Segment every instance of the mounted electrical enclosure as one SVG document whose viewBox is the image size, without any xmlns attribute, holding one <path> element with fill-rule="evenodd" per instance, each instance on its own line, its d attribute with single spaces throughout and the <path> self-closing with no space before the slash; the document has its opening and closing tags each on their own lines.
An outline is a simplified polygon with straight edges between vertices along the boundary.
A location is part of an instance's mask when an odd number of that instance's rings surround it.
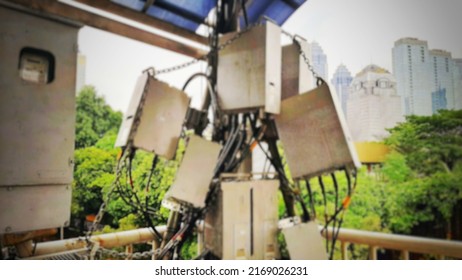
<svg viewBox="0 0 462 280">
<path fill-rule="evenodd" d="M 75 132 L 75 102 L 77 51 L 77 36 L 80 25 L 54 18 L 49 18 L 3 2 L 0 7 L 0 147 L 0 234 L 12 233 L 67 226 L 70 218 Z"/>
<path fill-rule="evenodd" d="M 126 146 L 132 139 L 134 148 L 139 148 L 149 152 L 153 152 L 168 159 L 172 159 L 175 154 L 182 128 L 189 105 L 190 99 L 184 92 L 156 79 L 148 74 L 144 73 L 138 79 L 129 107 L 122 123 L 116 143 L 116 146 Z"/>
<path fill-rule="evenodd" d="M 205 231 L 204 235 L 206 242 L 205 246 L 218 258 L 230 260 L 235 259 L 250 259 L 254 260 L 271 259 L 275 259 L 279 257 L 277 239 L 278 207 L 278 193 L 279 181 L 275 180 L 261 180 L 255 181 L 250 180 L 246 181 L 221 181 L 221 190 L 218 195 L 218 199 L 207 213 L 205 220 Z"/>
<path fill-rule="evenodd" d="M 281 31 L 279 27 L 268 21 L 265 25 L 255 27 L 244 33 L 237 39 L 219 52 L 219 57 L 217 83 L 219 105 L 222 110 L 227 111 L 243 112 L 263 107 L 267 113 L 279 114 L 280 110 L 281 90 L 281 52 L 280 37 Z M 220 40 L 221 45 L 237 33 L 231 33 L 223 36 Z"/>
<path fill-rule="evenodd" d="M 335 95 L 332 95 L 326 83 L 324 83 L 312 91 L 291 97 L 282 101 L 281 114 L 275 116 L 275 121 L 279 137 L 283 144 L 284 150 L 293 179 L 294 178 L 308 178 L 319 175 L 326 172 L 331 172 L 343 167 L 347 167 L 351 168 L 360 166 L 358 158 L 355 150 L 343 115 L 339 110 L 339 105 Z"/>
<path fill-rule="evenodd" d="M 205 206 L 205 202 L 206 196 L 209 190 L 210 184 L 213 177 L 214 171 L 221 148 L 221 145 L 206 140 L 196 135 L 192 135 L 189 140 L 184 156 L 176 176 L 174 183 L 165 196 L 168 200 L 172 198 L 182 203 L 190 204 L 194 207 L 201 208 Z"/>
<path fill-rule="evenodd" d="M 282 85 L 281 90 L 282 100 L 283 100 L 307 91 L 311 89 L 313 84 L 313 77 L 308 68 L 300 52 L 298 44 L 293 43 L 282 48 Z M 308 44 L 305 40 L 300 39 L 298 40 L 301 49 L 309 59 L 311 56 L 311 51 Z"/>
<path fill-rule="evenodd" d="M 283 236 L 284 235 L 287 247 L 291 260 L 327 260 L 327 254 L 324 245 L 324 241 L 321 235 L 319 230 L 318 225 L 315 221 L 309 221 L 311 222 L 298 224 L 282 229 Z"/>
</svg>

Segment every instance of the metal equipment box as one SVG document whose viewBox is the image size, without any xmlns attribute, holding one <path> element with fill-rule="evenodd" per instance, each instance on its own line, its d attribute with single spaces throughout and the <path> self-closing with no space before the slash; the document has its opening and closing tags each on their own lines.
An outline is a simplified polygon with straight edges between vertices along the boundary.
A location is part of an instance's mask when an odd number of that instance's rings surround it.
<svg viewBox="0 0 462 280">
<path fill-rule="evenodd" d="M 133 140 L 133 147 L 152 152 L 171 160 L 175 154 L 182 128 L 189 105 L 190 99 L 184 92 L 154 78 L 146 73 L 139 77 L 128 109 L 120 128 L 118 137 L 116 141 L 116 146 L 126 146 L 130 140 Z"/>
<path fill-rule="evenodd" d="M 62 21 L 56 18 L 46 18 L 42 15 L 38 15 L 23 8 L 18 8 L 13 4 L 1 3 L 0 8 L 0 136 L 0 234 L 68 226 L 70 217 L 75 133 L 75 101 L 77 50 L 77 36 L 80 26 L 67 21 Z"/>
<path fill-rule="evenodd" d="M 174 183 L 166 194 L 166 198 L 172 198 L 181 202 L 185 202 L 192 205 L 197 208 L 201 208 L 205 206 L 205 200 L 207 195 L 217 162 L 218 156 L 221 150 L 221 145 L 204 139 L 195 135 L 191 135 L 184 156 L 176 176 Z"/>
<path fill-rule="evenodd" d="M 250 259 L 254 260 L 271 259 L 275 259 L 279 257 L 279 250 L 277 242 L 278 206 L 278 193 L 279 181 L 275 180 L 248 180 L 244 181 L 221 181 L 221 190 L 215 203 L 207 213 L 205 221 L 205 229 L 204 236 L 206 244 L 205 245 L 212 253 L 221 259 Z"/>
<path fill-rule="evenodd" d="M 325 249 L 324 242 L 319 229 L 318 225 L 315 221 L 311 221 L 307 223 L 301 223 L 291 226 L 283 228 L 282 230 L 286 243 L 287 247 L 291 260 L 327 260 L 327 253 Z"/>
<path fill-rule="evenodd" d="M 295 95 L 309 91 L 313 86 L 313 77 L 308 68 L 308 67 L 300 53 L 299 47 L 297 43 L 292 43 L 282 48 L 282 78 L 281 95 L 283 100 Z M 302 50 L 308 58 L 311 58 L 311 51 L 308 44 L 305 40 L 300 39 L 298 41 Z"/>
<path fill-rule="evenodd" d="M 281 51 L 280 36 L 281 32 L 279 27 L 268 21 L 265 25 L 258 26 L 244 33 L 236 40 L 219 52 L 217 83 L 218 96 L 220 108 L 225 111 L 236 111 L 240 112 L 262 107 L 269 113 L 277 114 L 280 112 L 281 90 Z M 235 35 L 237 33 L 231 33 L 223 36 L 220 40 L 222 44 Z"/>
<path fill-rule="evenodd" d="M 283 144 L 284 150 L 291 173 L 293 178 L 307 178 L 319 175 L 326 172 L 331 172 L 343 167 L 359 167 L 360 165 L 352 140 L 343 115 L 340 111 L 337 97 L 331 93 L 326 83 L 324 83 L 317 88 L 311 91 L 291 97 L 282 101 L 281 114 L 275 116 L 275 121 L 279 137 Z"/>
</svg>

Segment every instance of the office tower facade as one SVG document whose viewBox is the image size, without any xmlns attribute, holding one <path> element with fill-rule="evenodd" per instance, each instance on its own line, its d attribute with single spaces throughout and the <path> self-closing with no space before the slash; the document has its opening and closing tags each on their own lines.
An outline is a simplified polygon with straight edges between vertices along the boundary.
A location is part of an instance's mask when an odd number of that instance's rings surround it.
<svg viewBox="0 0 462 280">
<path fill-rule="evenodd" d="M 415 38 L 403 38 L 395 42 L 392 52 L 393 58 L 393 73 L 397 80 L 397 91 L 399 95 L 403 97 L 403 106 L 405 115 L 430 115 L 442 109 L 455 109 L 459 102 L 458 85 L 456 78 L 458 70 L 456 66 L 456 60 L 452 59 L 451 53 L 443 50 L 429 50 L 427 41 L 423 41 Z"/>
<path fill-rule="evenodd" d="M 396 78 L 397 84 L 397 92 L 402 98 L 403 106 L 405 115 L 432 115 L 431 94 L 432 82 L 429 75 L 429 60 L 430 60 L 427 41 L 424 41 L 413 38 L 404 38 L 395 42 L 392 52 L 393 56 L 393 73 Z"/>
<path fill-rule="evenodd" d="M 396 80 L 390 72 L 376 65 L 369 65 L 356 75 L 349 88 L 349 98 L 347 104 L 347 120 L 352 136 L 354 142 L 370 142 L 381 141 L 388 136 L 387 128 L 392 128 L 399 122 L 404 121 L 401 97 L 397 94 L 396 85 Z"/>
<path fill-rule="evenodd" d="M 311 61 L 313 65 L 313 67 L 316 73 L 327 82 L 328 76 L 328 70 L 327 57 L 322 48 L 317 42 L 313 42 L 310 44 L 311 48 Z"/>
<path fill-rule="evenodd" d="M 461 110 L 462 108 L 462 59 L 455 59 L 453 60 L 454 64 L 454 70 L 453 74 L 454 84 L 454 98 L 455 104 L 454 106 L 456 110 Z"/>
<path fill-rule="evenodd" d="M 353 79 L 350 72 L 345 65 L 341 64 L 337 68 L 335 72 L 331 81 L 331 83 L 334 87 L 337 95 L 339 99 L 345 117 L 347 117 L 347 107 L 348 95 L 349 87 Z"/>
<path fill-rule="evenodd" d="M 443 50 L 429 50 L 430 57 L 432 88 L 431 87 L 432 97 L 432 113 L 437 113 L 437 110 L 444 109 L 454 109 L 455 100 L 454 99 L 454 90 L 453 63 L 451 53 Z"/>
</svg>

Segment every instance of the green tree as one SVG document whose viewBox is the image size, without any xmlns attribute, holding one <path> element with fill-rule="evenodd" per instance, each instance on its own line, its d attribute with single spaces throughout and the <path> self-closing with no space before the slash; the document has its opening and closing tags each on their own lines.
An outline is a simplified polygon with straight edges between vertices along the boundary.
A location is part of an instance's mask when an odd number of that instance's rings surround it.
<svg viewBox="0 0 462 280">
<path fill-rule="evenodd" d="M 85 86 L 80 92 L 77 97 L 76 104 L 77 102 L 76 129 L 76 140 L 75 145 L 76 149 L 92 146 L 108 132 L 116 132 L 119 128 L 122 118 L 122 113 L 114 111 L 105 101 L 104 97 L 98 96 L 96 90 L 93 86 Z"/>
<path fill-rule="evenodd" d="M 391 135 L 385 142 L 398 152 L 389 158 L 382 169 L 388 182 L 387 187 L 387 201 L 386 206 L 390 228 L 395 232 L 446 238 L 462 239 L 461 227 L 462 193 L 462 174 L 461 170 L 462 152 L 462 111 L 448 111 L 444 110 L 432 116 L 413 116 L 407 117 L 407 121 L 390 130 Z"/>
</svg>

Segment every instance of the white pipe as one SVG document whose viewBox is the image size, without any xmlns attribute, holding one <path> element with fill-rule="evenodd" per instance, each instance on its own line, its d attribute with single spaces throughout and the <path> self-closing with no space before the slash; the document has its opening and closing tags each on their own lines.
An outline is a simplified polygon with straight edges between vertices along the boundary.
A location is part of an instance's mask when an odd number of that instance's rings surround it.
<svg viewBox="0 0 462 280">
<path fill-rule="evenodd" d="M 91 241 L 99 244 L 100 247 L 106 248 L 110 248 L 129 245 L 129 244 L 144 243 L 154 240 L 155 236 L 153 230 L 150 228 L 142 228 L 133 230 L 97 235 L 91 237 Z M 84 248 L 86 247 L 87 243 L 84 237 L 62 240 L 39 243 L 36 244 L 35 252 L 34 256 L 45 255 L 72 250 Z M 155 228 L 161 234 L 166 231 L 166 226 L 159 226 Z"/>
</svg>

